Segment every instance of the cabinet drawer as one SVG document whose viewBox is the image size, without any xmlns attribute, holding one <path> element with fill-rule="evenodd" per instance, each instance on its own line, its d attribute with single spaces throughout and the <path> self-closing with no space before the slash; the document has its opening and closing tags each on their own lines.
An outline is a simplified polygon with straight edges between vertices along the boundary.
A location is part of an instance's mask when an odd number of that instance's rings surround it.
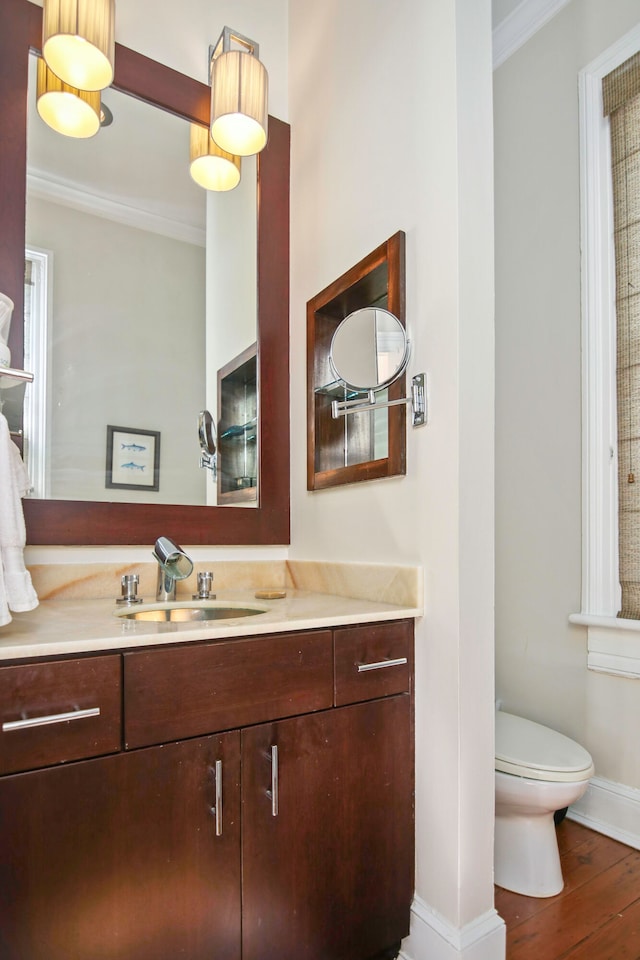
<svg viewBox="0 0 640 960">
<path fill-rule="evenodd" d="M 332 638 L 330 630 L 307 633 L 275 635 L 129 653 L 124 654 L 125 746 L 131 748 L 211 733 L 332 707 L 333 697 L 332 668 Z"/>
<path fill-rule="evenodd" d="M 413 660 L 413 621 L 400 621 L 353 627 L 337 628 L 334 632 L 335 656 L 335 702 L 336 706 L 410 691 Z"/>
<path fill-rule="evenodd" d="M 118 751 L 121 743 L 121 665 L 119 655 L 0 667 L 0 773 L 10 773 Z"/>
</svg>

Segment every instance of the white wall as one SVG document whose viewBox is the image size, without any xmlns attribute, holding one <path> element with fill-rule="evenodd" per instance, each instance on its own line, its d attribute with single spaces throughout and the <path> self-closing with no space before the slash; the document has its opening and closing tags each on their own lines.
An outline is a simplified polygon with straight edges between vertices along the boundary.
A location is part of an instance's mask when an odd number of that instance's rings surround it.
<svg viewBox="0 0 640 960">
<path fill-rule="evenodd" d="M 506 708 L 554 727 L 582 742 L 593 754 L 597 776 L 640 788 L 640 768 L 635 731 L 640 723 L 640 686 L 635 681 L 586 671 L 586 629 L 568 624 L 568 615 L 581 609 L 581 414 L 578 72 L 640 20 L 637 0 L 574 0 L 495 72 L 496 314 L 496 619 L 497 693 Z"/>
<path fill-rule="evenodd" d="M 287 109 L 287 0 L 183 0 L 179 5 L 171 0 L 128 0 L 117 7 L 116 40 L 203 82 L 208 82 L 208 45 L 216 42 L 225 24 L 258 42 L 260 58 L 269 73 L 269 113 L 283 120 L 288 120 Z"/>
<path fill-rule="evenodd" d="M 417 766 L 416 802 L 418 907 L 408 951 L 414 958 L 444 956 L 423 929 L 442 920 L 443 929 L 463 928 L 492 909 L 493 723 L 493 304 L 490 4 L 476 0 L 392 0 L 309 3 L 290 0 L 290 111 L 292 127 L 292 556 L 420 563 L 425 568 L 427 613 L 417 630 L 416 720 Z M 408 434 L 408 476 L 306 493 L 305 308 L 309 299 L 399 228 L 407 233 L 407 319 L 414 348 L 408 374 L 426 370 L 429 378 L 430 423 Z"/>
</svg>

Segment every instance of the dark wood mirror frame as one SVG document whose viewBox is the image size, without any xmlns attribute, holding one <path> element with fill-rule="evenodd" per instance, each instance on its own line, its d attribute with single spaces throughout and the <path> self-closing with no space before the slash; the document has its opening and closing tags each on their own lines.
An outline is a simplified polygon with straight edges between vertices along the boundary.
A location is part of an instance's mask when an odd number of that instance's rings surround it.
<svg viewBox="0 0 640 960">
<path fill-rule="evenodd" d="M 184 544 L 286 544 L 290 541 L 289 498 L 289 161 L 290 127 L 285 123 L 269 116 L 269 143 L 258 158 L 258 357 L 260 390 L 259 417 L 259 504 L 257 508 L 218 507 L 45 500 L 23 500 L 28 544 L 84 545 L 153 543 L 159 535 L 166 535 Z M 3 0 L 0 15 L 0 236 L 0 290 L 12 298 L 15 305 L 10 341 L 13 366 L 23 365 L 23 297 L 26 184 L 26 130 L 29 53 L 41 51 L 42 9 L 28 0 Z M 209 121 L 209 87 L 117 43 L 114 88 L 186 119 L 207 126 Z"/>
</svg>

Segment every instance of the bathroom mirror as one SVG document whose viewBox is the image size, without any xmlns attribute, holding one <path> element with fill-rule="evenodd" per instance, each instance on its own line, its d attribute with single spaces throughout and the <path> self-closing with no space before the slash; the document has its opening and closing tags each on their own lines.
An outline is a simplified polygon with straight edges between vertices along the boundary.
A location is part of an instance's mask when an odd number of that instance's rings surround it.
<svg viewBox="0 0 640 960">
<path fill-rule="evenodd" d="M 388 386 L 405 371 L 409 357 L 409 342 L 405 329 L 396 316 L 389 311 L 378 307 L 365 307 L 352 312 L 339 324 L 332 337 L 329 356 L 329 363 L 337 378 L 344 382 L 350 389 L 359 392 L 378 391 Z"/>
<path fill-rule="evenodd" d="M 23 451 L 36 499 L 203 504 L 216 504 L 216 485 L 200 465 L 195 416 L 205 406 L 216 416 L 216 371 L 256 340 L 256 157 L 243 160 L 241 181 L 232 192 L 205 192 L 188 174 L 189 124 L 183 119 L 111 88 L 101 96 L 113 120 L 93 137 L 83 141 L 59 135 L 43 122 L 36 109 L 36 57 L 31 55 L 28 105 L 26 237 L 29 283 L 25 296 L 25 364 L 35 377 L 25 394 L 24 409 L 5 409 L 10 429 L 23 430 Z M 135 482 L 115 490 L 105 484 L 105 425 L 124 424 L 161 433 L 158 483 L 152 490 Z M 123 465 L 146 467 L 115 450 Z M 117 390 L 113 388 L 113 370 L 118 372 Z M 87 315 L 93 320 L 87 337 Z"/>
<path fill-rule="evenodd" d="M 160 529 L 184 543 L 286 543 L 289 539 L 288 317 L 288 205 L 289 127 L 271 117 L 269 143 L 257 161 L 258 217 L 257 227 L 258 371 L 259 391 L 268 396 L 270 402 L 260 405 L 259 432 L 261 452 L 258 483 L 259 501 L 256 510 L 238 510 L 189 504 L 125 503 L 67 500 L 33 500 L 24 502 L 28 543 L 86 544 L 153 543 Z M 3 190 L 0 199 L 0 215 L 3 228 L 0 240 L 0 290 L 11 296 L 16 305 L 10 343 L 15 363 L 22 357 L 22 325 L 25 222 L 26 114 L 29 51 L 38 51 L 41 41 L 41 9 L 27 0 L 5 0 L 0 11 L 0 109 L 6 121 L 1 137 L 0 168 Z M 116 44 L 116 74 L 114 89 L 190 122 L 208 125 L 209 87 L 122 46 Z M 197 451 L 196 410 L 194 414 L 193 435 Z M 90 336 L 92 316 L 87 312 L 87 335 Z M 116 369 L 110 372 L 117 390 L 118 374 Z"/>
</svg>

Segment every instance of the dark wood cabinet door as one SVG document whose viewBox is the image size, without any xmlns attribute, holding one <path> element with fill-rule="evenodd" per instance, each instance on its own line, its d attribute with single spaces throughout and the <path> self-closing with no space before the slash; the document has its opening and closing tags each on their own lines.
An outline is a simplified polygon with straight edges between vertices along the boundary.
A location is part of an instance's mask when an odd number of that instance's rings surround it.
<svg viewBox="0 0 640 960">
<path fill-rule="evenodd" d="M 413 887 L 413 760 L 410 696 L 401 695 L 242 730 L 243 876 L 243 960 L 365 960 L 407 936 Z M 275 799 L 272 787 L 274 745 L 277 749 L 277 789 Z"/>
<path fill-rule="evenodd" d="M 0 782 L 0 957 L 4 960 L 210 960 L 240 960 L 240 888 L 239 733 L 234 732 L 3 778 Z M 216 760 L 222 761 L 222 807 L 216 835 Z"/>
</svg>

